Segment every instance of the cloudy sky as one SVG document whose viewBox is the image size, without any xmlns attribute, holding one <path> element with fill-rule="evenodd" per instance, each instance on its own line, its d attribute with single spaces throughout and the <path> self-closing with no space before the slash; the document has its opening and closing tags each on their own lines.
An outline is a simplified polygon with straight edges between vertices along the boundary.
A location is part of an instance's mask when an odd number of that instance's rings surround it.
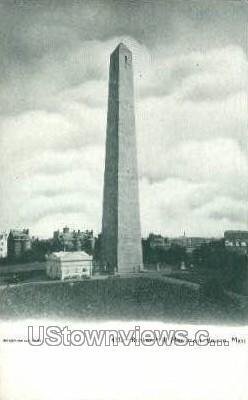
<svg viewBox="0 0 248 400">
<path fill-rule="evenodd" d="M 184 229 L 188 235 L 220 236 L 225 229 L 248 229 L 248 201 L 247 97 L 248 71 L 246 38 L 247 34 L 248 2 L 244 0 L 151 1 L 143 0 L 102 1 L 44 0 L 0 0 L 0 46 L 1 52 L 0 75 L 0 158 L 1 170 L 0 193 L 0 228 L 29 227 L 33 235 L 51 236 L 53 231 L 67 224 L 73 228 L 92 228 L 98 233 L 101 228 L 102 202 L 109 54 L 120 41 L 125 42 L 134 53 L 136 112 L 140 185 L 141 218 L 143 235 L 151 231 L 169 235 L 181 235 Z"/>
</svg>

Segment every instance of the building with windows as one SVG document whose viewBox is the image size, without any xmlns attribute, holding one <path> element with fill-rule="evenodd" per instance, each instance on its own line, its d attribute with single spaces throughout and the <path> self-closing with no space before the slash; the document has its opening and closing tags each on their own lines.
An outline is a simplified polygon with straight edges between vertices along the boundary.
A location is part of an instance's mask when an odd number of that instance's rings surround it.
<svg viewBox="0 0 248 400">
<path fill-rule="evenodd" d="M 234 230 L 229 230 L 224 232 L 224 241 L 226 249 L 230 250 L 235 251 L 242 254 L 248 254 L 248 231 Z"/>
<path fill-rule="evenodd" d="M 92 273 L 92 269 L 93 257 L 82 251 L 72 252 L 65 252 L 61 251 L 52 253 L 48 256 L 46 270 L 47 276 L 53 279 L 65 280 L 66 279 L 79 279 L 85 277 L 91 278 Z"/>
<path fill-rule="evenodd" d="M 172 245 L 178 245 L 178 246 L 186 248 L 187 253 L 192 253 L 195 249 L 200 247 L 205 244 L 208 244 L 218 239 L 214 238 L 194 237 L 180 236 L 182 237 L 174 238 L 170 239 L 171 246 Z"/>
<path fill-rule="evenodd" d="M 29 231 L 28 229 L 24 229 L 22 230 L 11 230 L 8 237 L 7 244 L 7 254 L 9 259 L 17 259 L 22 258 L 22 257 L 27 251 L 31 249 L 31 239 L 29 235 Z"/>
<path fill-rule="evenodd" d="M 93 230 L 87 230 L 83 231 L 77 230 L 70 231 L 69 227 L 64 227 L 62 231 L 55 231 L 53 235 L 54 247 L 59 251 L 79 251 L 83 250 L 92 255 L 94 249 L 95 241 L 93 234 Z"/>
<path fill-rule="evenodd" d="M 178 246 L 182 247 L 186 249 L 187 253 L 190 253 L 197 248 L 205 244 L 208 244 L 219 239 L 214 238 L 196 237 L 188 237 L 185 235 L 178 237 L 171 238 L 165 237 L 159 234 L 150 233 L 147 239 L 144 239 L 151 249 L 169 250 L 170 248 L 174 246 Z"/>
<path fill-rule="evenodd" d="M 224 238 L 225 240 L 235 242 L 235 241 L 248 242 L 248 231 L 234 230 L 228 230 L 224 232 Z"/>
<path fill-rule="evenodd" d="M 0 258 L 6 258 L 7 256 L 7 244 L 8 234 L 5 232 L 1 232 L 0 235 Z"/>
<path fill-rule="evenodd" d="M 171 245 L 168 238 L 163 236 L 159 234 L 156 234 L 150 233 L 147 239 L 147 243 L 149 243 L 150 248 L 165 249 L 169 249 Z"/>
</svg>

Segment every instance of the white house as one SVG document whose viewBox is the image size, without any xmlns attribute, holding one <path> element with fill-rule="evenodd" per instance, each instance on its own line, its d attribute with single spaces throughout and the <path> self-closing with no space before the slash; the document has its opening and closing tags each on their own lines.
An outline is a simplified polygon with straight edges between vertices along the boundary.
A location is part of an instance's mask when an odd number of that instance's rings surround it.
<svg viewBox="0 0 248 400">
<path fill-rule="evenodd" d="M 72 279 L 86 277 L 90 277 L 92 274 L 92 263 L 93 257 L 82 251 L 72 252 L 62 252 L 55 252 L 49 255 L 47 259 L 46 273 L 50 278 L 55 279 L 59 279 L 63 280 L 66 279 Z"/>
<path fill-rule="evenodd" d="M 6 258 L 7 256 L 7 240 L 8 236 L 6 232 L 1 232 L 0 235 L 0 258 Z"/>
</svg>

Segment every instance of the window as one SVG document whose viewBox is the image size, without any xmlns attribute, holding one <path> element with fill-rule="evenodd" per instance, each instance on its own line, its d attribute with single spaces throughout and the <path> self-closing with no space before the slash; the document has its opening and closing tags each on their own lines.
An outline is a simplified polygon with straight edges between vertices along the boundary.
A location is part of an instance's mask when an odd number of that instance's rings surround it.
<svg viewBox="0 0 248 400">
<path fill-rule="evenodd" d="M 129 64 L 129 60 L 130 61 L 127 55 L 125 55 L 125 67 L 126 69 Z"/>
</svg>

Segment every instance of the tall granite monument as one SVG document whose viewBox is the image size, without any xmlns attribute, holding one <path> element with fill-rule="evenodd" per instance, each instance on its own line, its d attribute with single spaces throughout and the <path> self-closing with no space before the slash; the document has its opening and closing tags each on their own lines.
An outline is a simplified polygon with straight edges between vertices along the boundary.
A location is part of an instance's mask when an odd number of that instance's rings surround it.
<svg viewBox="0 0 248 400">
<path fill-rule="evenodd" d="M 110 60 L 107 126 L 106 151 L 104 183 L 103 215 L 102 224 L 102 260 L 108 271 L 113 272 L 117 271 L 119 274 L 139 271 L 143 268 L 141 240 L 137 161 L 134 106 L 132 55 L 130 50 L 121 42 L 111 55 Z"/>
</svg>

